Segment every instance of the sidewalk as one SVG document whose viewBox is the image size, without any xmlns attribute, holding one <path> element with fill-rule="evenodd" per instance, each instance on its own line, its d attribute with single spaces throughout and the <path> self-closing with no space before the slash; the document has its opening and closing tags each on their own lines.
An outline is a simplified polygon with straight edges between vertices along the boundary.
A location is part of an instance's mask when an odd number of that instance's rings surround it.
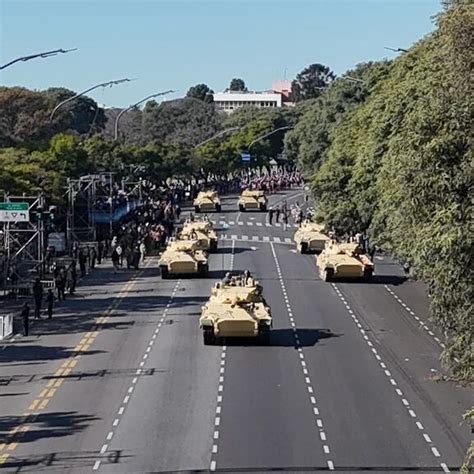
<svg viewBox="0 0 474 474">
<path fill-rule="evenodd" d="M 30 323 L 29 328 L 31 333 L 34 327 L 43 320 L 48 321 L 46 317 L 46 305 L 45 301 L 46 291 L 43 298 L 42 313 L 42 320 L 34 320 L 34 299 L 31 297 L 8 298 L 4 297 L 0 298 L 0 315 L 4 315 L 13 313 L 13 334 L 7 339 L 0 341 L 0 351 L 7 345 L 15 340 L 19 337 L 23 337 L 23 322 L 21 316 L 21 310 L 24 303 L 27 302 L 30 308 Z M 74 295 L 66 294 L 66 301 L 60 301 L 55 299 L 53 314 L 53 318 L 63 311 L 66 303 L 69 301 L 74 301 L 81 298 L 81 287 L 87 286 L 89 281 L 94 278 L 94 274 L 98 271 L 104 270 L 112 267 L 110 261 L 105 261 L 100 265 L 98 265 L 84 277 L 79 277 L 77 281 L 76 290 Z M 58 294 L 55 291 L 55 296 Z"/>
</svg>

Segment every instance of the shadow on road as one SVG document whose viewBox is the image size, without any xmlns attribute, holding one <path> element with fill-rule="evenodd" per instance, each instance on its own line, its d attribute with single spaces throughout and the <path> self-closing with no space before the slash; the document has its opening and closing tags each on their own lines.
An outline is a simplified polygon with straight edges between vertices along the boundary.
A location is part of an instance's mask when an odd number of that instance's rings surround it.
<svg viewBox="0 0 474 474">
<path fill-rule="evenodd" d="M 29 430 L 21 432 L 21 444 L 29 443 L 50 438 L 56 438 L 65 436 L 69 436 L 85 429 L 93 422 L 99 419 L 96 416 L 79 414 L 73 411 L 67 411 L 63 412 L 58 412 L 42 413 L 28 417 L 22 416 L 0 416 L 0 443 L 8 442 L 15 438 L 11 433 L 21 426 L 28 426 Z"/>
<path fill-rule="evenodd" d="M 238 254 L 252 251 L 252 250 L 249 246 L 248 248 L 242 247 L 235 247 L 233 250 L 232 247 L 220 247 L 215 254 L 215 255 L 224 254 Z"/>
<path fill-rule="evenodd" d="M 0 364 L 11 365 L 21 365 L 25 362 L 33 361 L 37 363 L 41 361 L 66 359 L 74 355 L 75 353 L 73 349 L 62 346 L 42 346 L 38 344 L 33 344 L 18 346 L 12 344 L 0 353 Z M 91 355 L 101 353 L 104 351 L 91 350 L 81 352 L 81 355 Z M 9 364 L 14 362 L 17 364 Z"/>
<path fill-rule="evenodd" d="M 300 328 L 295 332 L 291 329 L 275 329 L 271 330 L 269 343 L 263 343 L 257 338 L 225 338 L 221 343 L 230 346 L 258 346 L 287 347 L 291 347 L 295 348 L 300 347 L 309 347 L 314 346 L 323 339 L 336 338 L 342 336 L 342 334 L 336 334 L 328 329 L 316 329 Z M 295 334 L 297 334 L 299 339 L 299 344 L 296 343 Z"/>
</svg>

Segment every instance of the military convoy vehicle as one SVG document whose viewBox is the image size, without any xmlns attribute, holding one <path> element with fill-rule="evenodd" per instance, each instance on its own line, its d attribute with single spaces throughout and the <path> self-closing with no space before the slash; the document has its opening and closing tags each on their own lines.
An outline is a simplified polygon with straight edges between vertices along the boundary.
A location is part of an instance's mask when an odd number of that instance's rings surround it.
<svg viewBox="0 0 474 474">
<path fill-rule="evenodd" d="M 325 248 L 326 244 L 330 239 L 328 236 L 323 233 L 324 226 L 313 222 L 304 222 L 294 235 L 294 240 L 297 246 L 297 250 L 302 254 L 312 252 L 321 252 Z"/>
<path fill-rule="evenodd" d="M 159 264 L 161 272 L 162 279 L 167 279 L 176 276 L 195 275 L 201 277 L 207 276 L 209 270 L 207 253 L 201 247 L 197 240 L 187 240 L 179 239 L 170 242 L 160 258 Z"/>
<path fill-rule="evenodd" d="M 216 191 L 201 191 L 193 202 L 194 207 L 196 213 L 214 211 L 221 212 L 221 204 L 220 200 Z"/>
<path fill-rule="evenodd" d="M 247 189 L 242 192 L 238 202 L 239 209 L 242 213 L 248 210 L 255 210 L 266 211 L 267 207 L 268 201 L 263 190 L 249 190 Z"/>
<path fill-rule="evenodd" d="M 210 221 L 205 219 L 199 220 L 190 220 L 186 220 L 180 233 L 180 237 L 183 239 L 197 240 L 201 249 L 213 252 L 217 250 L 218 241 L 218 237 Z"/>
<path fill-rule="evenodd" d="M 262 287 L 250 277 L 246 284 L 242 286 L 242 279 L 238 277 L 233 277 L 228 285 L 218 281 L 212 290 L 210 299 L 202 308 L 202 313 L 200 319 L 200 326 L 203 331 L 204 345 L 212 345 L 222 338 L 236 338 L 243 337 L 256 338 L 265 345 L 269 343 L 272 321 L 271 312 L 262 295 Z"/>
<path fill-rule="evenodd" d="M 321 278 L 325 281 L 331 281 L 334 279 L 362 279 L 369 281 L 372 276 L 374 267 L 373 263 L 370 259 L 363 251 L 357 243 L 337 243 L 331 240 L 317 258 L 317 264 Z"/>
</svg>

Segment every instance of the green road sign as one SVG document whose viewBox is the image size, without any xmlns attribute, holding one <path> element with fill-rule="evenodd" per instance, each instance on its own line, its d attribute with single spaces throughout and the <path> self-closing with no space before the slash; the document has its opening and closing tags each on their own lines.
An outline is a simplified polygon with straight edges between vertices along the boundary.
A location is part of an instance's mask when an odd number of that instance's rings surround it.
<svg viewBox="0 0 474 474">
<path fill-rule="evenodd" d="M 4 203 L 0 203 L 0 210 L 11 211 L 28 211 L 29 207 L 29 204 L 24 202 L 13 203 L 9 202 L 2 202 Z"/>
</svg>

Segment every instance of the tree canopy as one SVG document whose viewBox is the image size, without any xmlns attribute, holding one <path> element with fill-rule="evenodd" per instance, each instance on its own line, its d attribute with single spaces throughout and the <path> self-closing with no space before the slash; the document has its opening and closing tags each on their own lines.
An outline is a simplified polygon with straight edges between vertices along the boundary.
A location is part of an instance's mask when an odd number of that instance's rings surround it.
<svg viewBox="0 0 474 474">
<path fill-rule="evenodd" d="M 307 67 L 300 72 L 292 83 L 292 95 L 295 102 L 319 97 L 322 92 L 336 77 L 329 67 L 318 63 L 314 63 Z"/>
<path fill-rule="evenodd" d="M 286 148 L 311 179 L 311 188 L 314 193 L 318 217 L 340 232 L 368 232 L 372 242 L 395 255 L 409 268 L 412 275 L 425 281 L 430 290 L 433 316 L 449 338 L 449 344 L 443 354 L 443 360 L 451 366 L 455 376 L 473 380 L 473 343 L 472 322 L 474 291 L 472 286 L 474 249 L 472 239 L 473 217 L 472 196 L 473 192 L 472 125 L 473 96 L 470 90 L 474 46 L 472 32 L 474 21 L 471 8 L 462 2 L 454 2 L 437 20 L 438 29 L 391 63 L 378 63 L 360 66 L 349 74 L 362 78 L 364 84 L 335 80 L 305 112 L 294 131 L 287 135 Z"/>
<path fill-rule="evenodd" d="M 245 92 L 248 90 L 245 83 L 243 79 L 239 78 L 233 78 L 230 83 L 229 88 L 229 90 L 234 91 L 238 91 Z"/>
<path fill-rule="evenodd" d="M 208 103 L 213 103 L 213 97 L 214 91 L 205 84 L 197 84 L 197 85 L 190 87 L 185 96 L 201 100 Z"/>
</svg>

